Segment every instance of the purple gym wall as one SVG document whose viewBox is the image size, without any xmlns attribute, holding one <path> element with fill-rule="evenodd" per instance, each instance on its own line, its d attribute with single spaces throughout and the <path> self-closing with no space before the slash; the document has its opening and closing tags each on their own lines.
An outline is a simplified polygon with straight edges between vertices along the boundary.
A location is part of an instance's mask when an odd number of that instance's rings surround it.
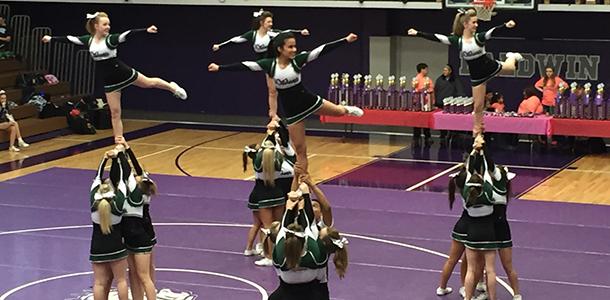
<svg viewBox="0 0 610 300">
<path fill-rule="evenodd" d="M 263 73 L 228 73 L 211 74 L 206 71 L 209 62 L 228 63 L 253 58 L 251 47 L 245 44 L 228 46 L 217 53 L 212 53 L 211 45 L 247 31 L 250 26 L 253 7 L 188 6 L 115 4 L 9 3 L 13 14 L 29 14 L 32 18 L 32 26 L 50 26 L 56 35 L 84 34 L 85 13 L 100 10 L 110 14 L 113 32 L 156 24 L 159 28 L 159 35 L 141 35 L 131 39 L 119 49 L 121 59 L 147 76 L 157 76 L 178 82 L 188 90 L 190 99 L 185 102 L 178 102 L 159 91 L 130 88 L 124 91 L 124 108 L 180 112 L 219 114 L 266 115 L 266 89 Z M 311 49 L 318 45 L 344 36 L 351 31 L 359 34 L 361 38 L 359 42 L 345 46 L 307 66 L 304 72 L 304 82 L 311 91 L 325 95 L 329 74 L 333 72 L 364 73 L 368 71 L 368 36 L 402 35 L 407 27 L 413 27 L 432 32 L 449 32 L 453 16 L 453 10 L 392 10 L 370 9 L 284 8 L 269 8 L 275 15 L 275 28 L 308 28 L 312 35 L 298 39 L 299 49 Z M 608 35 L 602 13 L 555 13 L 503 11 L 494 20 L 500 22 L 513 17 L 518 23 L 517 29 L 502 32 L 500 36 L 527 38 L 533 49 L 547 53 L 558 53 L 546 42 L 540 41 L 539 37 L 607 39 Z M 496 79 L 490 88 L 506 91 L 509 106 L 531 80 Z M 610 78 L 610 68 L 601 66 L 609 55 L 607 50 L 602 55 L 599 71 L 601 80 Z M 495 41 L 488 46 L 491 51 L 518 48 L 504 45 L 512 41 Z M 572 24 L 587 24 L 587 31 Z M 583 47 L 578 48 L 587 53 L 588 48 Z M 442 20 L 435 24 L 429 20 Z M 513 41 L 520 46 L 523 41 Z"/>
</svg>

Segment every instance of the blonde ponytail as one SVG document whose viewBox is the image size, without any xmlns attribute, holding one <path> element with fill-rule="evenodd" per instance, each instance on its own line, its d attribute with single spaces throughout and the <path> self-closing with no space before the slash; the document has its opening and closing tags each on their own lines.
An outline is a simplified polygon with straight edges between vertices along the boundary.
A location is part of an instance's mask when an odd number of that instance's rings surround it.
<svg viewBox="0 0 610 300">
<path fill-rule="evenodd" d="M 100 227 L 103 234 L 110 234 L 112 230 L 111 209 L 110 201 L 113 201 L 113 198 L 103 198 L 98 201 L 96 209 L 99 215 Z M 97 193 L 103 195 L 113 191 L 112 186 L 108 183 L 104 183 L 99 186 Z"/>
<path fill-rule="evenodd" d="M 476 17 L 477 15 L 476 11 L 472 8 L 470 8 L 465 11 L 466 12 L 458 11 L 454 19 L 452 30 L 454 31 L 452 33 L 457 36 L 462 36 L 464 31 L 464 23 L 468 21 L 471 17 Z"/>
<path fill-rule="evenodd" d="M 271 187 L 275 187 L 275 152 L 273 148 L 265 148 L 263 151 L 262 163 L 263 173 L 263 178 L 266 186 Z"/>
<path fill-rule="evenodd" d="M 102 233 L 106 235 L 111 233 L 112 229 L 111 218 L 111 209 L 110 204 L 106 199 L 102 199 L 98 202 L 97 209 L 99 215 L 100 223 L 100 225 L 99 223 Z"/>
</svg>

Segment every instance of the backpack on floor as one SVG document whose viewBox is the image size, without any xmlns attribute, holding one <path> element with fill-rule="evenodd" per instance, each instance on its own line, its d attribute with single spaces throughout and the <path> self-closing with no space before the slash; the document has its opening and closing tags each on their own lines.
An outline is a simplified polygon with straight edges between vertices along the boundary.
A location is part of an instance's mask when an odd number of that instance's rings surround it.
<svg viewBox="0 0 610 300">
<path fill-rule="evenodd" d="M 73 116 L 69 115 L 68 118 L 68 122 L 70 129 L 79 134 L 95 134 L 96 130 L 94 126 L 88 120 L 84 118 L 80 115 Z"/>
<path fill-rule="evenodd" d="M 55 104 L 51 102 L 47 102 L 44 106 L 42 110 L 39 114 L 39 118 L 43 119 L 48 118 L 60 116 L 63 116 L 64 114 L 63 110 L 58 106 Z"/>
</svg>

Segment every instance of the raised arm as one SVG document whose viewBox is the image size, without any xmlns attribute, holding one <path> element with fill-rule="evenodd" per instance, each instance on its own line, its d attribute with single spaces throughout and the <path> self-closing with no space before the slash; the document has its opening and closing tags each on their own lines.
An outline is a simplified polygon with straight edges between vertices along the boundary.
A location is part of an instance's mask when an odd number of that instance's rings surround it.
<svg viewBox="0 0 610 300">
<path fill-rule="evenodd" d="M 327 54 L 333 50 L 338 48 L 348 43 L 351 43 L 356 41 L 358 37 L 356 34 L 351 33 L 344 38 L 328 43 L 321 45 L 309 52 L 306 51 L 299 54 L 295 57 L 295 62 L 299 68 L 303 67 L 307 63 L 313 61 L 319 57 Z"/>
<path fill-rule="evenodd" d="M 249 31 L 241 35 L 237 36 L 236 36 L 226 41 L 219 44 L 214 44 L 212 48 L 214 52 L 215 51 L 218 51 L 221 47 L 231 43 L 236 44 L 244 43 L 249 41 L 252 42 L 254 37 L 255 31 Z"/>
<path fill-rule="evenodd" d="M 333 221 L 332 208 L 328 199 L 321 189 L 315 184 L 309 175 L 302 176 L 302 181 L 307 184 L 312 193 L 314 194 L 318 202 L 319 202 L 322 215 L 325 224 L 332 227 Z"/>
<path fill-rule="evenodd" d="M 127 189 L 125 181 L 121 180 L 117 184 L 116 188 L 115 197 L 115 201 L 113 201 L 112 206 L 113 213 L 116 215 L 120 215 L 122 213 L 123 209 L 123 204 L 127 197 Z M 120 166 L 119 171 L 119 175 L 121 179 L 125 176 L 123 170 Z"/>
<path fill-rule="evenodd" d="M 101 179 L 108 159 L 109 158 L 105 155 L 100 162 L 99 167 L 98 165 L 98 170 L 92 184 L 91 189 L 92 190 L 99 186 L 101 183 Z"/>
<path fill-rule="evenodd" d="M 126 183 L 128 180 L 131 173 L 131 168 L 124 153 L 121 151 L 119 151 L 116 158 L 117 159 L 113 158 L 111 167 L 110 172 L 110 178 L 112 183 L 116 186 L 118 186 L 120 182 Z"/>
<path fill-rule="evenodd" d="M 140 176 L 143 174 L 143 170 L 139 163 L 135 154 L 130 147 L 128 149 L 127 147 L 125 152 L 126 152 L 135 170 L 136 175 Z"/>
<path fill-rule="evenodd" d="M 488 30 L 484 32 L 477 33 L 475 36 L 476 41 L 480 43 L 484 43 L 484 42 L 492 37 L 492 35 L 496 30 L 506 28 L 512 28 L 517 24 L 513 21 L 511 20 L 507 22 L 497 26 L 493 27 Z"/>
<path fill-rule="evenodd" d="M 70 43 L 75 44 L 80 46 L 84 46 L 88 45 L 91 38 L 92 38 L 91 35 L 75 36 L 70 35 L 66 36 L 52 36 L 44 35 L 41 41 L 44 43 L 48 43 L 52 41 L 55 41 L 63 43 Z"/>
<path fill-rule="evenodd" d="M 309 29 L 304 29 L 300 30 L 296 29 L 288 29 L 280 30 L 272 29 L 269 33 L 269 34 L 272 38 L 280 34 L 281 33 L 292 33 L 299 34 L 305 36 L 311 35 L 310 34 L 308 30 Z"/>
<path fill-rule="evenodd" d="M 219 65 L 215 63 L 211 63 L 208 67 L 208 71 L 212 72 L 225 71 L 264 71 L 269 74 L 270 73 L 271 65 L 274 61 L 271 59 L 264 59 L 256 61 L 245 61 L 231 64 Z"/>
<path fill-rule="evenodd" d="M 132 35 L 135 33 L 141 33 L 145 32 L 152 33 L 157 33 L 157 27 L 153 25 L 147 28 L 144 28 L 128 30 L 122 33 L 118 34 L 110 34 L 108 37 L 108 43 L 109 43 L 111 47 L 116 47 L 121 43 L 125 42 L 127 40 L 128 36 Z"/>
<path fill-rule="evenodd" d="M 287 228 L 290 224 L 294 223 L 296 218 L 298 214 L 298 199 L 297 201 L 293 201 L 292 197 L 297 198 L 297 199 L 301 196 L 296 192 L 290 192 L 295 194 L 289 194 L 289 198 L 287 202 L 286 203 L 286 209 L 283 216 L 282 221 L 282 227 Z"/>
<path fill-rule="evenodd" d="M 299 222 L 302 225 L 306 228 L 310 226 L 315 223 L 315 217 L 311 200 L 310 193 L 308 186 L 306 184 L 302 184 L 300 188 L 301 192 L 302 190 L 304 204 L 303 206 L 303 210 L 301 214 L 305 219 L 304 220 Z"/>
<path fill-rule="evenodd" d="M 457 36 L 453 35 L 448 36 L 440 34 L 435 34 L 419 31 L 412 28 L 407 31 L 409 36 L 415 36 L 423 38 L 431 41 L 438 42 L 448 45 L 457 45 L 458 43 L 459 38 Z"/>
</svg>

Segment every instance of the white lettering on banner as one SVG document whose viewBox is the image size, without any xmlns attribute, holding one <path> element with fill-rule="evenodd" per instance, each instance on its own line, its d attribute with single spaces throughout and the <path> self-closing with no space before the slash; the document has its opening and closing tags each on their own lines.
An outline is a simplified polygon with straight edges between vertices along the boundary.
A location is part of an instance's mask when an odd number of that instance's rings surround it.
<svg viewBox="0 0 610 300">
<path fill-rule="evenodd" d="M 501 75 L 501 77 L 520 78 L 529 78 L 538 77 L 544 73 L 544 69 L 548 66 L 552 66 L 557 74 L 566 74 L 563 76 L 565 80 L 599 80 L 599 67 L 601 60 L 601 56 L 597 55 L 577 55 L 567 54 L 521 53 L 524 59 L 523 61 L 519 62 L 519 68 L 513 74 L 507 75 Z M 459 73 L 463 76 L 469 76 L 467 62 L 461 57 Z M 499 56 L 501 61 L 506 60 L 506 53 L 501 51 Z M 492 55 L 490 52 L 488 55 Z"/>
</svg>

